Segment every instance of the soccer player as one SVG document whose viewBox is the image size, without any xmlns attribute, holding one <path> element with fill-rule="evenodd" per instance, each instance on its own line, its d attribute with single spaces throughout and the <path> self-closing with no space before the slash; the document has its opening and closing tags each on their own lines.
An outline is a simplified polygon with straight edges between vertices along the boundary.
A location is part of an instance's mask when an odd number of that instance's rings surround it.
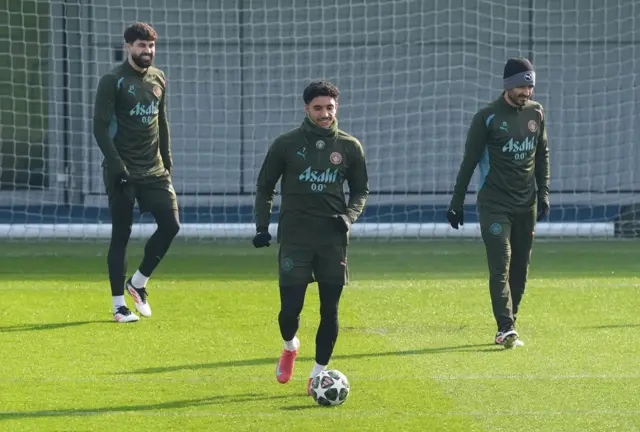
<svg viewBox="0 0 640 432">
<path fill-rule="evenodd" d="M 320 322 L 316 336 L 315 363 L 306 386 L 309 395 L 312 378 L 327 368 L 338 336 L 338 305 L 344 285 L 348 283 L 347 248 L 350 227 L 362 213 L 369 193 L 367 168 L 363 149 L 358 140 L 338 128 L 336 113 L 338 107 L 339 89 L 328 81 L 317 81 L 309 84 L 303 91 L 305 118 L 300 126 L 277 137 L 269 149 L 258 176 L 255 203 L 256 234 L 252 241 L 256 248 L 269 246 L 272 238 L 268 230 L 276 184 L 281 179 L 281 203 L 277 239 L 280 244 L 278 257 L 279 271 L 280 310 L 278 318 L 281 335 L 284 341 L 284 350 L 277 364 L 276 377 L 280 383 L 286 383 L 291 379 L 300 342 L 296 336 L 308 284 L 316 281 L 319 287 L 320 309 Z M 346 203 L 343 187 L 345 180 L 349 188 L 349 199 Z"/>
<path fill-rule="evenodd" d="M 467 136 L 464 154 L 446 218 L 455 230 L 464 223 L 463 205 L 467 188 L 475 168 L 479 164 L 483 183 L 478 193 L 477 202 L 482 237 L 485 244 L 490 278 L 489 283 L 493 311 L 498 329 L 494 342 L 509 348 L 524 345 L 515 329 L 515 324 L 526 283 L 536 222 L 546 217 L 549 211 L 549 183 L 550 179 L 549 156 L 544 111 L 540 103 L 530 100 L 535 85 L 536 75 L 531 62 L 524 58 L 513 58 L 508 60 L 504 68 L 503 78 L 504 90 L 498 98 L 481 109 L 474 115 Z"/>
<path fill-rule="evenodd" d="M 151 316 L 151 309 L 147 299 L 146 283 L 168 250 L 180 227 L 177 200 L 170 175 L 172 166 L 166 96 L 166 78 L 162 71 L 152 66 L 155 52 L 156 31 L 147 24 L 138 22 L 125 29 L 124 35 L 127 59 L 107 73 L 99 81 L 95 102 L 93 132 L 98 145 L 104 155 L 103 168 L 103 178 L 108 199 L 112 228 L 111 239 L 108 254 L 108 268 L 113 304 L 114 320 L 118 322 L 139 321 L 138 317 L 128 309 L 124 297 L 125 287 L 134 300 L 137 311 L 144 316 Z M 127 271 L 126 251 L 132 228 L 134 204 L 137 200 L 141 212 L 151 212 L 157 224 L 157 229 L 149 239 L 144 250 L 144 256 L 138 270 L 125 282 Z"/>
</svg>

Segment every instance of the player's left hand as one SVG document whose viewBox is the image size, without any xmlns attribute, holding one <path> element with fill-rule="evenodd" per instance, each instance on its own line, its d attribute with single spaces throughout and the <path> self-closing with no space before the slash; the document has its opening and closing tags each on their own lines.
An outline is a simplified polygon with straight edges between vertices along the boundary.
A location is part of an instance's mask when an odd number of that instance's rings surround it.
<svg viewBox="0 0 640 432">
<path fill-rule="evenodd" d="M 270 242 L 272 238 L 272 237 L 268 231 L 269 230 L 263 229 L 259 229 L 253 239 L 253 244 L 255 248 L 268 247 L 270 246 Z"/>
<path fill-rule="evenodd" d="M 446 215 L 447 219 L 450 224 L 454 229 L 458 229 L 459 227 L 464 225 L 464 213 L 462 208 L 458 209 L 449 208 Z"/>
<path fill-rule="evenodd" d="M 338 230 L 342 233 L 346 233 L 350 230 L 350 226 L 351 224 L 347 216 L 345 215 L 336 215 L 334 216 L 335 220 L 335 223 Z"/>
<path fill-rule="evenodd" d="M 550 209 L 550 205 L 549 201 L 544 199 L 540 199 L 539 201 L 538 199 L 538 206 L 537 221 L 539 221 L 545 218 L 548 214 Z"/>
<path fill-rule="evenodd" d="M 115 176 L 114 180 L 113 180 L 115 188 L 121 191 L 124 191 L 129 184 L 130 180 L 130 176 L 129 172 L 125 168 L 125 170 Z"/>
</svg>

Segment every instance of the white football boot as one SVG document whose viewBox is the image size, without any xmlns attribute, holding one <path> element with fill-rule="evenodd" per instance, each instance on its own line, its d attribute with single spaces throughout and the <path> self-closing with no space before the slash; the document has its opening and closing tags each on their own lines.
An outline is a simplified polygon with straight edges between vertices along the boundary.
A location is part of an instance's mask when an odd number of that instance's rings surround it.
<svg viewBox="0 0 640 432">
<path fill-rule="evenodd" d="M 136 288 L 131 284 L 131 277 L 126 283 L 126 288 L 129 294 L 133 297 L 135 304 L 135 308 L 141 315 L 149 318 L 152 314 L 150 306 L 147 301 L 148 295 L 145 288 Z"/>
<path fill-rule="evenodd" d="M 121 323 L 131 322 L 135 322 L 139 321 L 139 317 L 131 312 L 126 306 L 120 306 L 114 314 L 114 321 Z"/>
<path fill-rule="evenodd" d="M 500 331 L 496 333 L 495 342 L 496 344 L 503 345 L 507 349 L 511 349 L 511 348 L 524 346 L 524 342 L 521 341 L 517 332 L 513 328 L 503 332 Z"/>
</svg>

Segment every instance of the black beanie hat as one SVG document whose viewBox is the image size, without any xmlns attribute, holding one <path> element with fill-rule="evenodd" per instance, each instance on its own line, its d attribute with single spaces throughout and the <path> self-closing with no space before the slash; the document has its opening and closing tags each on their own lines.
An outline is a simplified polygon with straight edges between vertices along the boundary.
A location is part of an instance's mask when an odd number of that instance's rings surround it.
<svg viewBox="0 0 640 432">
<path fill-rule="evenodd" d="M 535 86 L 535 72 L 531 63 L 527 58 L 510 58 L 507 62 L 504 68 L 503 78 L 504 84 L 504 89 L 507 90 L 517 87 L 524 86 Z"/>
</svg>

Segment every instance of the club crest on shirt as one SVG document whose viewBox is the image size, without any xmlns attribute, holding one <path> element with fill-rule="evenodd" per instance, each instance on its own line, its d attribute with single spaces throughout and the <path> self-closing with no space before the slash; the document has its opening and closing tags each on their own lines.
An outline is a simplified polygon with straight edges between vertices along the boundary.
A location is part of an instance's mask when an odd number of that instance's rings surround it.
<svg viewBox="0 0 640 432">
<path fill-rule="evenodd" d="M 530 120 L 528 123 L 528 129 L 532 132 L 536 132 L 538 128 L 538 126 L 535 120 Z"/>
<path fill-rule="evenodd" d="M 153 91 L 154 95 L 158 98 L 161 98 L 162 94 L 162 90 L 158 85 L 154 86 Z"/>
<path fill-rule="evenodd" d="M 335 165 L 337 165 L 341 163 L 342 161 L 342 155 L 338 152 L 332 152 L 330 156 L 330 161 Z"/>
<path fill-rule="evenodd" d="M 322 140 L 318 140 L 315 145 L 316 145 L 316 148 L 321 150 L 322 149 L 325 147 L 325 142 Z"/>
</svg>

